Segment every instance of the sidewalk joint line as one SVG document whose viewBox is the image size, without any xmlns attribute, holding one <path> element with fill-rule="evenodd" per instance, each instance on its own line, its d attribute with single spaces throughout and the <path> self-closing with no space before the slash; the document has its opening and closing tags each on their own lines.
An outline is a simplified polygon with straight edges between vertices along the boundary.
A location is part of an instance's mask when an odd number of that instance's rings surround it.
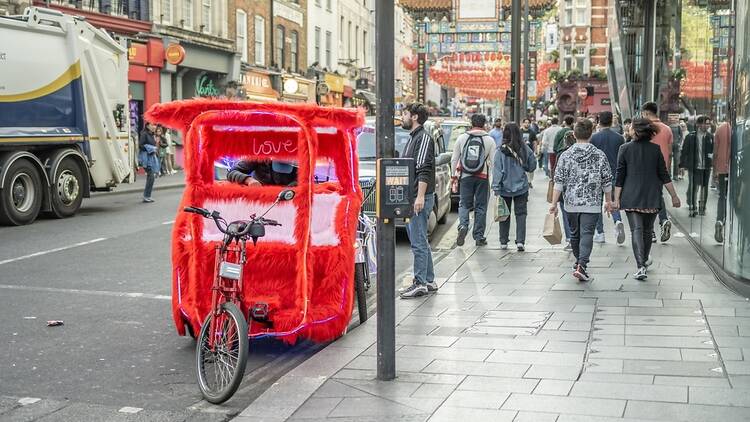
<svg viewBox="0 0 750 422">
<path fill-rule="evenodd" d="M 698 303 L 700 308 L 702 318 L 705 322 L 706 328 L 708 329 L 714 351 L 717 355 L 718 361 L 721 365 L 721 368 L 724 376 L 729 384 L 730 388 L 734 388 L 730 377 L 729 376 L 724 360 L 722 357 L 720 349 L 717 343 L 707 315 L 701 299 L 698 299 Z"/>
</svg>

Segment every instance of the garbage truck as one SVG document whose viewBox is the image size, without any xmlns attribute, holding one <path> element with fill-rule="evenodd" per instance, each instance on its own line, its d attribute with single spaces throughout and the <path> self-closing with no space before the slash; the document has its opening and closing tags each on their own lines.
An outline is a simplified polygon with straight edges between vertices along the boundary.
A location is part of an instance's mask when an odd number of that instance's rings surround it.
<svg viewBox="0 0 750 422">
<path fill-rule="evenodd" d="M 96 28 L 81 18 L 45 8 L 27 7 L 22 16 L 0 16 L 0 225 L 23 225 L 32 223 L 42 213 L 58 218 L 72 217 L 80 207 L 82 200 L 94 191 L 108 191 L 122 183 L 131 183 L 134 177 L 133 158 L 136 151 L 131 140 L 127 109 L 128 99 L 128 64 L 127 49 L 103 30 Z"/>
</svg>

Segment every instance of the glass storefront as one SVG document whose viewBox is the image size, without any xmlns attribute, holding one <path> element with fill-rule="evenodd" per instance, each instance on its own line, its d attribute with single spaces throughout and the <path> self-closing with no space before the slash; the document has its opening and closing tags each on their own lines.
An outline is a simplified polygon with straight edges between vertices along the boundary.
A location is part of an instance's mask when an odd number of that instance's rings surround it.
<svg viewBox="0 0 750 422">
<path fill-rule="evenodd" d="M 681 57 L 680 72 L 673 73 L 673 78 L 680 79 L 680 113 L 662 114 L 673 129 L 675 144 L 673 159 L 674 182 L 683 204 L 681 209 L 669 209 L 673 219 L 711 259 L 733 276 L 750 283 L 750 55 L 750 7 L 745 0 L 731 2 L 718 1 L 700 2 L 685 2 L 682 11 Z"/>
</svg>

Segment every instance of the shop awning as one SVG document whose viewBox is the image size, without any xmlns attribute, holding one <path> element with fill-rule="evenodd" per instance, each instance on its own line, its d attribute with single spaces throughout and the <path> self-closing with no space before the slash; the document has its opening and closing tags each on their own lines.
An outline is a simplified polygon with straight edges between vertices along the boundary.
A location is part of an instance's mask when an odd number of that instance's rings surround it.
<svg viewBox="0 0 750 422">
<path fill-rule="evenodd" d="M 357 90 L 356 95 L 357 96 L 365 100 L 370 103 L 370 104 L 375 105 L 377 101 L 376 95 L 373 93 L 369 91 L 363 90 Z"/>
</svg>

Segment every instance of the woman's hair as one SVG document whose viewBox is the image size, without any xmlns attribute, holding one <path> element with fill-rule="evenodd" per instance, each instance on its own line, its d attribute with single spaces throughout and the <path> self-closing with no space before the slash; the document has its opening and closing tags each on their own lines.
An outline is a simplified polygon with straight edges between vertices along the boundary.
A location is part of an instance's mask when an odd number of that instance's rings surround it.
<svg viewBox="0 0 750 422">
<path fill-rule="evenodd" d="M 526 161 L 526 150 L 522 135 L 518 124 L 514 122 L 510 122 L 505 125 L 503 132 L 503 145 L 505 145 L 515 152 L 521 160 Z"/>
<path fill-rule="evenodd" d="M 654 136 L 658 131 L 657 127 L 649 119 L 643 118 L 637 118 L 632 121 L 631 128 L 635 133 L 635 140 L 640 141 L 649 142 Z"/>
</svg>

